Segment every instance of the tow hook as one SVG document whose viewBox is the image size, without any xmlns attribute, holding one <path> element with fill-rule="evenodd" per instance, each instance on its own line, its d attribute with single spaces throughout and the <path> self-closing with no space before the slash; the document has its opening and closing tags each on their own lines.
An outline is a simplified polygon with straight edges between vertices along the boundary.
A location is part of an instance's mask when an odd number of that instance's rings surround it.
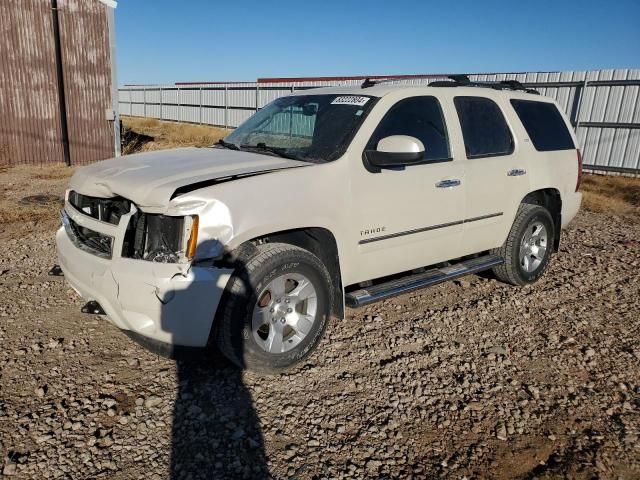
<svg viewBox="0 0 640 480">
<path fill-rule="evenodd" d="M 59 265 L 55 264 L 50 270 L 48 273 L 49 276 L 64 276 L 64 273 Z"/>
<path fill-rule="evenodd" d="M 82 314 L 83 313 L 101 315 L 105 315 L 106 313 L 105 312 L 99 303 L 93 300 L 91 300 L 86 303 L 81 309 Z"/>
</svg>

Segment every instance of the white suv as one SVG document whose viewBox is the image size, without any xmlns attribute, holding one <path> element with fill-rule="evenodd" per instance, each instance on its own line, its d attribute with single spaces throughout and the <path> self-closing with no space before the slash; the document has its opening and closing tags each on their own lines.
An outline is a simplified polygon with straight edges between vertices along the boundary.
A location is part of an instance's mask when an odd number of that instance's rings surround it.
<svg viewBox="0 0 640 480">
<path fill-rule="evenodd" d="M 428 86 L 405 86 L 368 82 L 361 87 L 308 90 L 274 100 L 213 148 L 189 148 L 139 154 L 101 162 L 78 170 L 71 181 L 57 238 L 60 265 L 69 283 L 88 301 L 84 311 L 101 314 L 140 343 L 171 355 L 177 348 L 215 345 L 238 366 L 266 373 L 282 371 L 307 356 L 320 341 L 330 317 L 343 318 L 345 304 L 354 307 L 489 268 L 501 280 L 518 285 L 534 282 L 542 275 L 559 244 L 561 230 L 576 214 L 580 205 L 581 158 L 571 127 L 553 100 L 536 95 L 515 82 L 479 84 L 457 77 Z"/>
</svg>

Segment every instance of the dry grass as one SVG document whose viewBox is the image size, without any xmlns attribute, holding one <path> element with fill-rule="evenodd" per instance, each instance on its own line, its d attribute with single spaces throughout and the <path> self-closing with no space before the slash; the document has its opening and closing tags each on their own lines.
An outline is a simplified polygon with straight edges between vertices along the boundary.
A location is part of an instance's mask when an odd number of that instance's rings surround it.
<svg viewBox="0 0 640 480">
<path fill-rule="evenodd" d="M 56 164 L 58 165 L 46 166 L 31 167 L 31 171 L 32 177 L 36 179 L 47 180 L 54 180 L 70 178 L 73 174 L 75 170 L 75 167 L 68 167 L 63 164 Z"/>
<path fill-rule="evenodd" d="M 581 188 L 584 195 L 583 202 L 583 208 L 594 212 L 620 215 L 640 219 L 640 178 L 636 177 L 613 176 L 597 175 L 585 175 Z"/>
<path fill-rule="evenodd" d="M 127 154 L 145 151 L 159 150 L 179 147 L 194 146 L 202 147 L 212 145 L 228 134 L 230 130 L 216 127 L 158 120 L 146 118 L 128 117 L 121 117 L 125 130 L 125 143 L 123 153 Z"/>
<path fill-rule="evenodd" d="M 45 221 L 58 220 L 58 212 L 62 205 L 62 201 L 57 205 L 46 204 L 44 205 L 37 205 L 23 204 L 17 201 L 5 201 L 0 204 L 0 225 L 4 225 L 14 223 L 28 221 L 32 223 Z"/>
<path fill-rule="evenodd" d="M 47 166 L 21 165 L 0 170 L 0 240 L 8 238 L 19 238 L 34 231 L 49 230 L 54 229 L 60 224 L 58 211 L 62 207 L 64 191 L 74 170 L 61 164 Z M 51 196 L 48 201 L 40 202 L 27 202 L 24 197 L 39 195 Z"/>
</svg>

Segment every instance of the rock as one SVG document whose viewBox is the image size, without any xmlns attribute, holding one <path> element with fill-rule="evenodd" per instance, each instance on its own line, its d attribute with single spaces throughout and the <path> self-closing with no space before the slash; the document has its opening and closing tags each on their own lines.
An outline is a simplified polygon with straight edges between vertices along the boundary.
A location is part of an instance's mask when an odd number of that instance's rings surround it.
<svg viewBox="0 0 640 480">
<path fill-rule="evenodd" d="M 498 423 L 496 427 L 496 437 L 500 440 L 507 440 L 507 430 L 504 424 L 502 423 Z"/>
<path fill-rule="evenodd" d="M 530 394 L 533 399 L 538 400 L 540 399 L 540 392 L 538 388 L 532 385 L 528 385 L 530 386 L 527 386 L 527 392 Z"/>
<path fill-rule="evenodd" d="M 17 467 L 15 463 L 9 462 L 4 466 L 2 473 L 7 476 L 11 476 L 16 474 L 17 472 Z"/>
<path fill-rule="evenodd" d="M 161 404 L 162 403 L 162 399 L 160 397 L 156 396 L 149 396 L 144 402 L 145 407 L 148 408 L 153 408 Z"/>
<path fill-rule="evenodd" d="M 371 459 L 366 462 L 365 467 L 368 472 L 377 472 L 380 468 L 382 466 L 382 462 L 378 460 Z"/>
<path fill-rule="evenodd" d="M 492 353 L 498 355 L 506 356 L 510 353 L 508 351 L 505 347 L 499 346 L 493 346 L 487 350 L 488 353 Z"/>
</svg>

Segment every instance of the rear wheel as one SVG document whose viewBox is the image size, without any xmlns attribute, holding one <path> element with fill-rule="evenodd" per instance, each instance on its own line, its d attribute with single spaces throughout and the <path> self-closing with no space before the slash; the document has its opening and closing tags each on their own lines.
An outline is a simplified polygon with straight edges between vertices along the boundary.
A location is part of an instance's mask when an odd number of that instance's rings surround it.
<svg viewBox="0 0 640 480">
<path fill-rule="evenodd" d="M 257 250 L 247 261 L 240 263 L 226 290 L 218 319 L 217 344 L 222 353 L 237 366 L 261 373 L 276 373 L 287 369 L 308 356 L 321 340 L 327 325 L 331 308 L 331 280 L 327 270 L 318 258 L 306 250 L 291 245 L 274 243 L 257 246 Z"/>
<path fill-rule="evenodd" d="M 502 281 L 516 285 L 523 285 L 537 281 L 543 274 L 548 265 L 552 251 L 555 232 L 553 220 L 548 210 L 542 206 L 530 204 L 521 204 L 506 241 L 500 248 L 494 250 L 493 253 L 500 255 L 506 260 L 503 264 L 493 269 L 494 274 Z"/>
</svg>

